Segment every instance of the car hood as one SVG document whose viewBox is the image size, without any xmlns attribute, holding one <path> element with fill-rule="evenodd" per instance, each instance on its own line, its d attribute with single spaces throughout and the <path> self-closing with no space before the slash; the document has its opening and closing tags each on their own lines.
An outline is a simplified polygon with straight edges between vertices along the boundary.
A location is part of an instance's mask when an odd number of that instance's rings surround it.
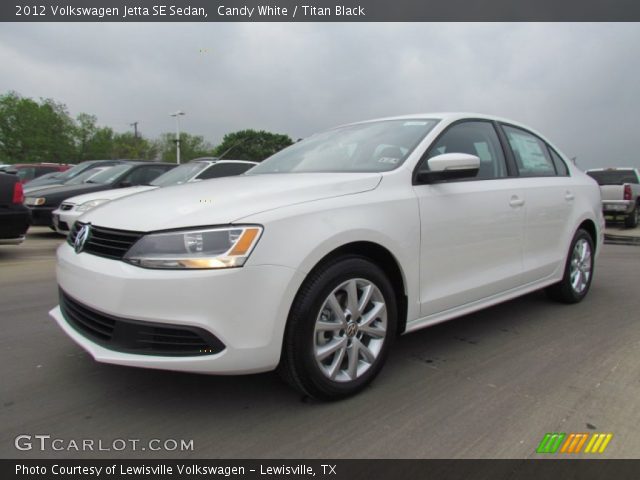
<svg viewBox="0 0 640 480">
<path fill-rule="evenodd" d="M 40 176 L 25 184 L 25 188 L 33 188 L 33 189 L 55 185 L 61 185 L 62 183 L 59 178 L 54 177 L 45 179 L 40 179 Z"/>
<path fill-rule="evenodd" d="M 91 211 L 83 216 L 83 220 L 99 226 L 136 231 L 150 231 L 188 227 L 227 224 L 250 215 L 291 205 L 372 190 L 378 186 L 382 176 L 378 173 L 298 173 L 294 174 L 269 174 L 226 177 L 162 188 L 141 194 L 124 198 Z"/>
<path fill-rule="evenodd" d="M 101 199 L 112 200 L 118 199 L 130 195 L 156 189 L 159 187 L 148 185 L 130 187 L 113 189 L 79 195 L 66 199 L 65 203 L 81 204 L 89 201 Z"/>
<path fill-rule="evenodd" d="M 27 197 L 43 197 L 47 199 L 47 205 L 53 205 L 73 196 L 93 192 L 106 190 L 112 188 L 110 185 L 86 183 L 76 185 L 65 185 L 44 189 L 41 191 L 37 190 L 24 195 Z"/>
<path fill-rule="evenodd" d="M 52 188 L 56 188 L 62 186 L 62 184 L 57 184 L 53 183 L 48 185 L 43 185 L 33 186 L 25 185 L 23 189 L 25 196 L 31 196 L 30 194 L 37 192 L 41 192 Z"/>
</svg>

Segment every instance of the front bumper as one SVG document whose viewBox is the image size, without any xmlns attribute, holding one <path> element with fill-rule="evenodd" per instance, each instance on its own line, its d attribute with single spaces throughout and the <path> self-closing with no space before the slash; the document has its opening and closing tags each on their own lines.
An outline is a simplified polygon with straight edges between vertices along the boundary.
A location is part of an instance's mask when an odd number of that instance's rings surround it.
<svg viewBox="0 0 640 480">
<path fill-rule="evenodd" d="M 119 261 L 102 258 L 85 253 L 78 254 L 66 243 L 58 248 L 57 278 L 61 289 L 90 308 L 108 315 L 142 321 L 201 328 L 218 338 L 225 347 L 221 352 L 209 355 L 189 356 L 168 356 L 135 354 L 106 348 L 83 335 L 64 318 L 59 305 L 49 313 L 70 337 L 100 362 L 148 368 L 218 374 L 251 373 L 275 369 L 279 361 L 285 325 L 291 303 L 304 277 L 302 273 L 288 267 L 271 265 L 249 266 L 234 269 L 186 271 L 144 269 Z"/>
<path fill-rule="evenodd" d="M 52 212 L 52 224 L 57 232 L 63 235 L 67 235 L 73 227 L 75 221 L 85 212 L 76 212 L 74 207 L 73 209 L 64 211 L 59 208 Z"/>
</svg>

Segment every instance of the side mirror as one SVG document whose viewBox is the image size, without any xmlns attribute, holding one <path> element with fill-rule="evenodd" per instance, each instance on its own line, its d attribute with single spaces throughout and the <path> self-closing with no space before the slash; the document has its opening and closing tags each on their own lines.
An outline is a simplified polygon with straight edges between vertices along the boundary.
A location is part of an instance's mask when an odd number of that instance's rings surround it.
<svg viewBox="0 0 640 480">
<path fill-rule="evenodd" d="M 418 184 L 426 184 L 455 179 L 473 178 L 477 175 L 480 165 L 480 160 L 477 156 L 464 153 L 447 153 L 431 157 L 427 162 L 429 170 L 418 172 L 416 179 Z"/>
<path fill-rule="evenodd" d="M 132 182 L 128 180 L 125 180 L 121 182 L 119 186 L 121 188 L 125 188 L 130 187 L 132 186 Z"/>
</svg>

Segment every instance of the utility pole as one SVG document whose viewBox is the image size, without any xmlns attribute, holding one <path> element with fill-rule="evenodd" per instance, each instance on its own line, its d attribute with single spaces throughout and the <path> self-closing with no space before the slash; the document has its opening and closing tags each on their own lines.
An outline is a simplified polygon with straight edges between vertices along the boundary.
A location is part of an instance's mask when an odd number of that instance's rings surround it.
<svg viewBox="0 0 640 480">
<path fill-rule="evenodd" d="M 176 145 L 176 163 L 180 165 L 180 132 L 179 117 L 185 115 L 185 113 L 181 111 L 176 111 L 176 112 L 170 115 L 170 116 L 175 118 L 176 120 L 176 137 L 175 141 Z"/>
<path fill-rule="evenodd" d="M 138 121 L 132 123 L 129 125 L 134 127 L 134 138 L 138 139 L 138 131 L 137 127 L 139 122 L 136 122 Z"/>
</svg>

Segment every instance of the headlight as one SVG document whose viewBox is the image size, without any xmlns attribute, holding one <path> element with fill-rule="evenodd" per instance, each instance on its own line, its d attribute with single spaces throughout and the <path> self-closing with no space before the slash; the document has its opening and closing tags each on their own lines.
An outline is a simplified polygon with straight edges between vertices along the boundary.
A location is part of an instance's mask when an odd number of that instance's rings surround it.
<svg viewBox="0 0 640 480">
<path fill-rule="evenodd" d="M 28 197 L 24 199 L 24 204 L 28 206 L 39 206 L 44 205 L 46 201 L 46 197 Z"/>
<path fill-rule="evenodd" d="M 232 227 L 189 230 L 146 235 L 136 242 L 123 259 L 139 267 L 162 269 L 214 269 L 240 267 L 245 263 L 259 239 L 263 228 L 259 226 L 234 226 Z"/>
<path fill-rule="evenodd" d="M 93 200 L 83 203 L 76 207 L 76 211 L 81 212 L 85 212 L 94 208 L 101 204 L 102 204 L 109 201 L 108 199 L 95 199 L 97 200 Z"/>
</svg>

